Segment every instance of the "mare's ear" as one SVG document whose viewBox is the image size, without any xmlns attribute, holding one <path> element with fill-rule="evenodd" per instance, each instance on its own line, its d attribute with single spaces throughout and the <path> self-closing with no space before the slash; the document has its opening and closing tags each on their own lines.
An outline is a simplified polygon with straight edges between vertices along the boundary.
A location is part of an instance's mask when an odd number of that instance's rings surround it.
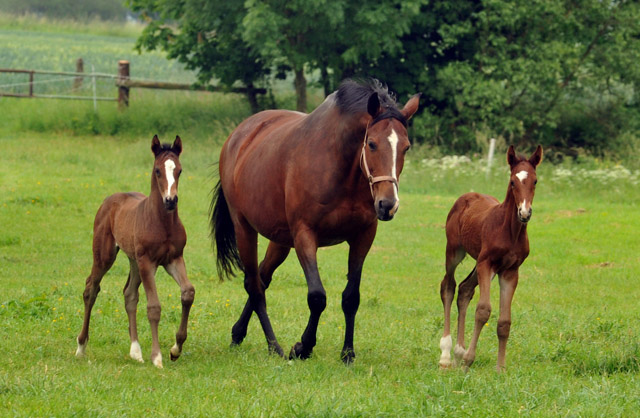
<svg viewBox="0 0 640 418">
<path fill-rule="evenodd" d="M 179 156 L 182 150 L 182 142 L 180 137 L 178 136 L 177 135 L 172 146 L 172 149 L 175 154 Z"/>
<path fill-rule="evenodd" d="M 409 100 L 401 111 L 402 115 L 408 120 L 413 116 L 418 109 L 419 105 L 419 100 L 421 96 L 422 93 L 418 93 L 413 96 Z"/>
<path fill-rule="evenodd" d="M 376 92 L 372 93 L 368 100 L 367 110 L 369 114 L 373 118 L 375 118 L 380 112 L 380 103 L 378 95 Z"/>
<path fill-rule="evenodd" d="M 542 160 L 543 158 L 543 152 L 542 147 L 538 144 L 536 151 L 530 156 L 529 161 L 533 166 L 534 168 L 537 167 Z"/>
<path fill-rule="evenodd" d="M 507 152 L 507 161 L 509 165 L 512 169 L 518 163 L 518 159 L 515 153 L 515 151 L 513 145 L 510 145 L 510 146 Z"/>
<path fill-rule="evenodd" d="M 152 140 L 152 144 L 151 149 L 155 156 L 157 156 L 161 148 L 161 145 L 157 135 L 154 135 L 153 139 Z"/>
</svg>

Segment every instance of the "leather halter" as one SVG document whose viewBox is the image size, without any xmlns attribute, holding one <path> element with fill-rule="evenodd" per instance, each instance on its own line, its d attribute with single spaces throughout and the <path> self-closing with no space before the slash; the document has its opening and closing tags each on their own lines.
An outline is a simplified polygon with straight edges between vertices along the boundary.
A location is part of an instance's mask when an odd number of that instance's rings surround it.
<svg viewBox="0 0 640 418">
<path fill-rule="evenodd" d="M 397 191 L 399 190 L 398 185 L 397 179 L 391 176 L 372 176 L 370 171 L 366 160 L 365 153 L 367 143 L 368 135 L 368 129 L 371 124 L 367 124 L 364 139 L 360 160 L 360 166 L 364 174 L 368 181 L 370 189 L 371 194 L 375 202 L 375 196 L 373 190 L 373 185 L 376 183 L 386 181 L 392 182 L 395 186 Z M 396 200 L 394 205 L 389 212 L 390 215 L 393 215 L 396 211 L 399 205 L 399 200 Z"/>
</svg>

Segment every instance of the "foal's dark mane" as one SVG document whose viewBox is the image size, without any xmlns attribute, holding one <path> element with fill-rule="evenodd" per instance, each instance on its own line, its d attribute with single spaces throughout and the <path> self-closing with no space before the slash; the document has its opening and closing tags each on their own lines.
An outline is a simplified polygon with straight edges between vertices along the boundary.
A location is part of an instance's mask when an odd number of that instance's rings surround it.
<svg viewBox="0 0 640 418">
<path fill-rule="evenodd" d="M 393 118 L 398 120 L 406 126 L 408 122 L 397 107 L 396 99 L 394 94 L 388 91 L 388 87 L 376 79 L 371 79 L 367 81 L 359 81 L 348 79 L 341 83 L 337 91 L 337 105 L 342 114 L 356 114 L 366 112 L 368 101 L 372 93 L 377 93 L 380 102 L 380 106 L 384 109 L 371 123 L 372 125 L 386 118 Z"/>
<path fill-rule="evenodd" d="M 162 143 L 160 148 L 158 151 L 158 155 L 159 155 L 165 152 L 171 152 L 171 153 L 175 154 L 175 152 L 172 145 L 167 143 Z"/>
</svg>

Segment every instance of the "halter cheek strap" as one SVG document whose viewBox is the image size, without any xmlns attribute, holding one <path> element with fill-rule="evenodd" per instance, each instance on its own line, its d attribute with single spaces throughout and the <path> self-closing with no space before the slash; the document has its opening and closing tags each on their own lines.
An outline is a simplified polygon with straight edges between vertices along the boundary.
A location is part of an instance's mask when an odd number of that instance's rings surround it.
<svg viewBox="0 0 640 418">
<path fill-rule="evenodd" d="M 397 179 L 391 176 L 372 176 L 367 163 L 365 155 L 366 146 L 367 144 L 369 123 L 366 129 L 365 134 L 360 160 L 360 166 L 364 174 L 368 181 L 370 188 L 371 194 L 375 201 L 375 197 L 373 191 L 373 185 L 378 182 L 387 181 L 392 182 L 398 191 L 398 183 Z M 396 202 L 392 209 L 388 212 L 392 215 L 395 213 L 399 205 L 399 200 L 396 200 Z"/>
</svg>

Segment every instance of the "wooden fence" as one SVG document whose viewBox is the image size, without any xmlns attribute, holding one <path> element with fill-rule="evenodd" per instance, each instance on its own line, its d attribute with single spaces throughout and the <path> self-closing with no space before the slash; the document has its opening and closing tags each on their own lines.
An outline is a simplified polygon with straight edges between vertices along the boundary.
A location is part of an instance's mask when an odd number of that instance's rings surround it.
<svg viewBox="0 0 640 418">
<path fill-rule="evenodd" d="M 29 75 L 29 81 L 25 83 L 19 83 L 15 85 L 28 85 L 28 93 L 17 93 L 0 91 L 0 97 L 35 98 L 82 100 L 105 101 L 118 101 L 119 107 L 124 108 L 129 105 L 129 92 L 131 88 L 137 88 L 218 92 L 227 92 L 247 94 L 250 90 L 245 87 L 225 88 L 217 86 L 199 86 L 186 83 L 176 83 L 172 82 L 134 79 L 130 77 L 130 62 L 123 60 L 118 62 L 118 75 L 92 72 L 88 73 L 83 72 L 83 64 L 82 59 L 78 59 L 76 66 L 76 72 L 66 72 L 0 68 L 0 73 L 24 73 Z M 34 94 L 34 88 L 36 75 L 52 75 L 74 77 L 74 90 L 78 90 L 85 78 L 91 79 L 93 86 L 93 96 L 46 94 Z M 118 92 L 117 97 L 100 97 L 95 94 L 95 81 L 99 78 L 114 80 Z M 251 91 L 256 94 L 266 94 L 266 88 L 255 88 Z"/>
</svg>

